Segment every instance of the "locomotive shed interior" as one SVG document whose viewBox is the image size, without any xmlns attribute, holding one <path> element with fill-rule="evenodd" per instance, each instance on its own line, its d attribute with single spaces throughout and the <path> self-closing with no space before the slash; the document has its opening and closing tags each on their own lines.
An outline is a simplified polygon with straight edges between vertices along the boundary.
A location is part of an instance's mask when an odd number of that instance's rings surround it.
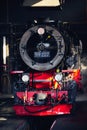
<svg viewBox="0 0 87 130">
<path fill-rule="evenodd" d="M 6 129 L 29 130 L 55 130 L 59 129 L 63 130 L 70 129 L 75 129 L 79 130 L 83 128 L 83 130 L 87 130 L 87 126 L 86 122 L 87 118 L 87 79 L 86 81 L 87 73 L 87 0 L 24 0 L 0 0 L 0 56 L 0 130 Z M 74 104 L 69 95 L 69 91 L 67 89 L 68 84 L 70 80 L 69 74 L 72 75 L 77 87 L 77 94 L 73 96 L 76 104 Z M 72 115 L 71 111 L 74 105 L 75 107 L 74 115 Z M 75 88 L 74 81 L 72 86 Z M 62 126 L 61 124 L 65 124 Z M 44 110 L 45 112 L 41 111 Z"/>
</svg>

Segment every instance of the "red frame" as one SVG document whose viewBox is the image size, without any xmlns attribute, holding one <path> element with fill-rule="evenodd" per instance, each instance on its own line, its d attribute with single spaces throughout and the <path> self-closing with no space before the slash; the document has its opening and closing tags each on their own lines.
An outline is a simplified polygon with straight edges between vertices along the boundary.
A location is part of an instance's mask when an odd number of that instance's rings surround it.
<svg viewBox="0 0 87 130">
<path fill-rule="evenodd" d="M 14 105 L 14 107 L 13 107 L 16 113 L 16 115 L 27 116 L 31 115 L 34 116 L 44 116 L 53 115 L 57 115 L 70 114 L 72 109 L 72 104 L 57 104 L 53 106 L 51 104 L 38 106 L 33 104 L 33 102 L 30 104 L 32 105 L 26 105 L 26 101 L 27 103 L 28 104 L 30 103 L 28 102 L 34 93 L 38 93 L 37 91 L 35 92 L 25 92 L 27 93 L 21 92 L 17 92 L 17 97 L 18 97 L 23 100 L 25 100 L 24 103 L 25 101 L 25 105 Z M 68 91 L 60 91 L 58 94 L 58 98 L 61 98 L 63 94 L 66 94 L 66 97 L 68 93 L 66 92 Z M 52 92 L 53 97 L 56 97 L 56 91 L 54 90 L 53 94 Z M 46 93 L 48 94 L 50 93 L 51 95 L 51 91 L 47 91 Z M 46 92 L 42 92 L 44 93 Z"/>
<path fill-rule="evenodd" d="M 25 116 L 44 116 L 57 115 L 70 114 L 72 109 L 72 104 L 59 104 L 55 106 L 53 106 L 53 107 L 49 105 L 50 106 L 28 106 L 18 105 L 14 105 L 14 107 L 13 107 L 16 113 L 16 115 Z M 38 112 L 39 109 L 40 112 Z M 49 110 L 44 110 L 47 109 Z M 26 110 L 25 108 L 26 106 Z"/>
<path fill-rule="evenodd" d="M 52 82 L 49 81 L 52 79 L 54 79 L 53 74 L 55 74 L 55 70 L 51 70 L 53 71 L 39 72 L 35 72 L 33 76 L 34 76 L 32 79 L 32 73 L 30 73 L 30 84 L 28 85 L 32 85 L 33 80 L 34 82 L 33 87 L 37 88 L 36 89 L 36 91 L 27 91 L 27 90 L 24 92 L 16 92 L 17 97 L 23 101 L 24 103 L 24 105 L 21 104 L 21 105 L 18 104 L 13 106 L 14 109 L 16 113 L 16 115 L 25 116 L 42 116 L 55 115 L 70 114 L 72 109 L 73 109 L 73 104 L 68 104 L 68 102 L 63 104 L 59 103 L 52 106 L 52 104 L 42 105 L 36 105 L 31 101 L 33 100 L 31 100 L 34 94 L 35 93 L 39 93 L 41 92 L 37 89 L 40 89 L 44 87 L 44 86 L 48 88 L 51 88 L 49 89 L 51 90 L 47 91 L 40 90 L 44 93 L 51 94 L 51 97 L 56 98 L 56 88 L 52 90 Z M 81 86 L 80 80 L 81 80 L 80 70 L 78 69 L 74 69 L 76 70 L 62 70 L 63 73 L 66 73 L 67 72 L 71 74 L 72 76 L 73 74 L 73 78 L 77 83 L 79 88 L 79 86 Z M 61 100 L 62 95 L 65 94 L 67 98 L 68 92 L 69 91 L 63 91 L 59 90 L 57 95 L 60 100 Z M 12 71 L 11 74 L 21 74 L 24 72 L 22 71 Z M 55 87 L 55 82 L 57 81 L 53 80 L 53 84 Z M 57 89 L 59 86 L 59 84 L 57 84 Z"/>
</svg>

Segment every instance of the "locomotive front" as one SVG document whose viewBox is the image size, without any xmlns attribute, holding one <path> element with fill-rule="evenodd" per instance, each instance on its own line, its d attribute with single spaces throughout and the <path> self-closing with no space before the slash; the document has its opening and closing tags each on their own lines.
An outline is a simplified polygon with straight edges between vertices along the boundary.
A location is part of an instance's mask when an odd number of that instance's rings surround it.
<svg viewBox="0 0 87 130">
<path fill-rule="evenodd" d="M 79 64 L 80 58 L 80 42 L 74 37 L 67 32 L 69 32 L 54 21 L 53 23 L 49 22 L 43 22 L 38 24 L 38 23 L 29 28 L 23 35 L 20 41 L 19 48 L 20 55 L 22 60 L 26 65 L 28 69 L 17 70 L 13 70 L 11 71 L 11 75 L 15 75 L 16 79 L 13 84 L 14 98 L 14 111 L 15 109 L 17 115 L 30 115 L 37 116 L 35 115 L 42 116 L 54 115 L 65 114 L 70 114 L 73 108 L 73 104 L 75 103 L 77 90 L 81 85 L 80 81 L 81 77 L 80 72 L 80 62 Z"/>
</svg>

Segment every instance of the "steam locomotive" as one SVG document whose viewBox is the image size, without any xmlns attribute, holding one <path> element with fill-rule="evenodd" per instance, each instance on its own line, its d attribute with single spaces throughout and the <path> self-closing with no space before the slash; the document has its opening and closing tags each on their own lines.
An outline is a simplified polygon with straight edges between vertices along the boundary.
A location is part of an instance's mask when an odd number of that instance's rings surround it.
<svg viewBox="0 0 87 130">
<path fill-rule="evenodd" d="M 17 115 L 27 116 L 45 116 L 52 115 L 69 114 L 72 112 L 76 99 L 77 92 L 78 90 L 81 86 L 81 82 L 80 61 L 82 48 L 81 47 L 81 42 L 68 28 L 65 23 L 60 22 L 52 20 L 41 22 L 39 22 L 35 20 L 34 24 L 29 27 L 24 33 L 22 36 L 18 45 L 18 51 L 20 51 L 16 53 L 20 54 L 16 57 L 20 59 L 17 65 L 16 69 L 11 70 L 11 74 L 13 85 L 14 101 L 14 105 L 13 107 Z"/>
</svg>

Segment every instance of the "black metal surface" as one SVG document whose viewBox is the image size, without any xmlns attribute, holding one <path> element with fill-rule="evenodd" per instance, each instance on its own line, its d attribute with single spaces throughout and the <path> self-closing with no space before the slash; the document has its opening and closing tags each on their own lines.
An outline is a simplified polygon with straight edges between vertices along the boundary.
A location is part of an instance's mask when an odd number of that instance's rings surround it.
<svg viewBox="0 0 87 130">
<path fill-rule="evenodd" d="M 42 25 L 33 26 L 33 27 L 28 29 L 24 34 L 21 39 L 20 46 L 19 45 L 20 54 L 22 58 L 25 63 L 26 64 L 33 69 L 41 71 L 49 70 L 57 66 L 58 65 L 59 65 L 63 58 L 65 53 L 65 43 L 63 37 L 59 31 L 54 27 L 46 25 L 42 24 Z M 38 30 L 40 29 L 44 30 L 44 33 L 42 35 L 38 33 Z"/>
</svg>

